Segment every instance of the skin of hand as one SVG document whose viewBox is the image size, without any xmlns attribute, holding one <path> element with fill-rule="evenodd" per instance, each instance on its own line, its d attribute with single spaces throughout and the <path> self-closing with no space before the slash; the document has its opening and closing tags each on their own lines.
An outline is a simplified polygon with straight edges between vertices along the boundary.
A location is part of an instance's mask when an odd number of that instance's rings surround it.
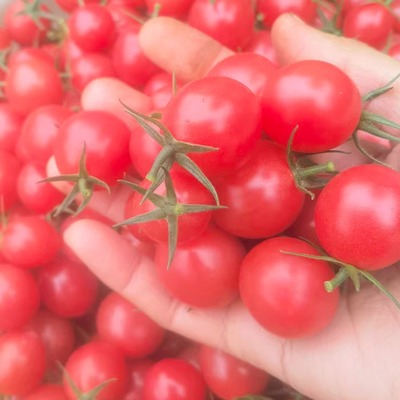
<svg viewBox="0 0 400 400">
<path fill-rule="evenodd" d="M 322 332 L 310 338 L 289 340 L 272 335 L 258 325 L 239 301 L 223 309 L 201 310 L 188 308 L 170 296 L 158 282 L 151 260 L 136 252 L 118 233 L 96 221 L 81 220 L 72 224 L 64 233 L 64 241 L 107 286 L 120 293 L 164 327 L 196 341 L 220 348 L 270 373 L 309 397 L 318 400 L 399 400 L 400 393 L 400 311 L 374 287 L 365 284 L 358 294 L 349 285 L 345 285 L 338 312 L 333 322 Z M 327 61 L 343 69 L 355 82 L 362 93 L 378 88 L 400 73 L 400 64 L 389 57 L 350 39 L 340 38 L 316 31 L 291 15 L 282 15 L 272 28 L 272 37 L 282 65 L 305 59 L 317 59 Z M 179 79 L 190 80 L 204 76 L 212 65 L 232 53 L 213 40 L 181 23 L 165 17 L 159 17 L 149 21 L 143 26 L 140 37 L 142 47 L 147 56 L 167 71 L 175 71 Z M 146 111 L 146 101 L 141 94 L 108 78 L 94 81 L 84 90 L 82 102 L 84 109 L 110 109 L 124 119 L 117 107 L 117 102 L 99 100 L 100 92 L 112 100 L 126 95 L 131 107 Z M 90 206 L 115 221 L 121 221 L 128 191 L 122 187 L 110 195 L 95 193 Z M 400 121 L 400 88 L 395 83 L 393 90 L 368 105 L 368 109 L 395 121 Z M 379 272 L 376 276 L 396 297 L 400 298 L 400 271 L 394 266 Z M 399 144 L 384 155 L 386 161 L 400 171 Z M 53 160 L 48 167 L 49 176 L 56 174 Z"/>
</svg>

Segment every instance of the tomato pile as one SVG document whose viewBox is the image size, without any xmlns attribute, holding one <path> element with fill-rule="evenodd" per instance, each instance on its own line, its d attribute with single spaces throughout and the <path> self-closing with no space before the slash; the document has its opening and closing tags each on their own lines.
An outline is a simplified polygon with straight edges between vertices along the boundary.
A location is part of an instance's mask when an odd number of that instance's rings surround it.
<svg viewBox="0 0 400 400">
<path fill-rule="evenodd" d="M 159 279 L 166 291 L 191 309 L 225 307 L 240 299 L 257 322 L 268 332 L 289 339 L 309 337 L 323 331 L 334 320 L 340 299 L 340 284 L 349 279 L 359 291 L 360 277 L 368 280 L 400 306 L 396 299 L 374 278 L 373 273 L 400 261 L 400 173 L 374 158 L 368 149 L 374 145 L 390 150 L 394 129 L 400 126 L 366 110 L 368 103 L 386 94 L 392 82 L 365 95 L 341 69 L 324 61 L 306 60 L 281 67 L 271 41 L 270 28 L 281 13 L 290 12 L 323 31 L 355 38 L 400 60 L 400 1 L 228 0 L 94 0 L 56 0 L 58 13 L 38 1 L 13 0 L 7 7 L 0 33 L 0 78 L 3 82 L 0 110 L 0 398 L 12 400 L 113 400 L 298 399 L 296 394 L 261 370 L 220 350 L 192 342 L 161 327 L 130 302 L 101 283 L 63 241 L 63 232 L 78 219 L 94 219 L 116 230 L 135 248 L 153 261 Z M 142 23 L 159 15 L 179 19 L 217 40 L 233 52 L 217 64 L 204 77 L 190 81 L 172 75 L 146 57 L 138 42 Z M 95 194 L 106 196 L 118 190 L 130 190 L 118 214 L 126 218 L 115 220 L 114 214 L 91 207 Z M 333 150 L 353 140 L 366 164 L 336 170 Z M 106 79 L 115 90 L 128 93 L 131 87 L 144 93 L 142 106 L 132 108 L 129 97 L 111 98 L 95 86 Z M 87 91 L 98 91 L 98 104 L 88 104 Z M 325 153 L 326 163 L 317 164 L 315 153 Z M 56 167 L 58 174 L 47 176 L 48 164 Z"/>
</svg>

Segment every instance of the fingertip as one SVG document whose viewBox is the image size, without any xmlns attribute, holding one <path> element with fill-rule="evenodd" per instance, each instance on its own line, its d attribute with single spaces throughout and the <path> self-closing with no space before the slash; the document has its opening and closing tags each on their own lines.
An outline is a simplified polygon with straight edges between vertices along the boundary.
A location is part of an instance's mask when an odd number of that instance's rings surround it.
<svg viewBox="0 0 400 400">
<path fill-rule="evenodd" d="M 206 74 L 215 63 L 233 54 L 233 52 L 202 32 L 178 20 L 168 17 L 157 17 L 149 20 L 143 25 L 139 35 L 139 42 L 144 54 L 156 64 L 168 72 L 176 74 L 177 78 L 183 81 L 189 81 L 200 78 Z"/>
<path fill-rule="evenodd" d="M 117 232 L 107 225 L 95 220 L 82 219 L 71 224 L 63 233 L 63 238 L 65 243 L 74 253 L 101 281 L 114 290 L 119 292 L 123 290 L 132 277 L 140 259 L 140 254 Z"/>
</svg>

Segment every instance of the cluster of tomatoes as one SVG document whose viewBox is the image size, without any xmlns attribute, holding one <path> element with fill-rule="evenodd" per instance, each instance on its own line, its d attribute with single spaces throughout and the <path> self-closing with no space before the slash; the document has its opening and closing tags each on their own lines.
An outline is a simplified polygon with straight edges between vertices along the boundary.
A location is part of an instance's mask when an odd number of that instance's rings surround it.
<svg viewBox="0 0 400 400">
<path fill-rule="evenodd" d="M 96 219 L 118 230 L 134 246 L 153 260 L 161 283 L 169 293 L 191 308 L 225 307 L 240 298 L 258 323 L 268 331 L 285 338 L 309 337 L 321 331 L 333 321 L 339 302 L 339 286 L 349 277 L 358 289 L 360 276 L 369 280 L 389 295 L 370 273 L 400 261 L 400 174 L 383 164 L 371 163 L 336 171 L 334 163 L 316 164 L 313 154 L 328 152 L 354 139 L 364 157 L 370 156 L 361 141 L 388 149 L 393 136 L 381 129 L 382 124 L 394 128 L 396 124 L 365 111 L 363 105 L 389 89 L 389 85 L 363 97 L 352 80 L 338 68 L 322 61 L 301 61 L 280 69 L 268 30 L 281 12 L 294 12 L 306 22 L 331 33 L 354 37 L 399 59 L 400 1 L 374 2 L 359 0 L 328 1 L 232 0 L 110 0 L 104 5 L 97 1 L 55 0 L 62 11 L 55 14 L 38 0 L 14 0 L 7 7 L 0 33 L 0 77 L 4 81 L 0 115 L 0 394 L 11 400 L 184 400 L 270 398 L 275 388 L 268 374 L 220 350 L 191 342 L 162 328 L 124 298 L 104 287 L 64 243 L 61 234 L 78 218 Z M 137 40 L 142 22 L 158 14 L 177 18 L 202 31 L 237 53 L 216 64 L 207 76 L 190 82 L 176 80 L 144 55 Z M 86 107 L 85 90 L 102 78 L 112 78 L 115 85 L 128 85 L 146 93 L 146 114 L 123 103 L 115 113 Z M 89 208 L 93 193 L 111 191 L 122 184 L 132 190 L 124 209 L 126 220 L 116 221 Z M 46 169 L 52 158 L 60 175 L 47 177 Z M 52 183 L 69 181 L 66 198 Z M 279 400 L 293 398 L 290 391 L 279 389 Z M 381 138 L 368 140 L 368 132 Z"/>
</svg>

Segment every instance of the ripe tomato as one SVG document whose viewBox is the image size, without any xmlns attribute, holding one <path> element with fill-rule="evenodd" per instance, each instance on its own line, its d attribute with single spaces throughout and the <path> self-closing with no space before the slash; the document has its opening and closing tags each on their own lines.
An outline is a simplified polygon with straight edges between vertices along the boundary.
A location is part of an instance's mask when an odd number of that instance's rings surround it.
<svg viewBox="0 0 400 400">
<path fill-rule="evenodd" d="M 338 146 L 343 143 L 352 135 L 358 124 L 362 109 L 361 97 L 355 84 L 346 74 L 334 65 L 322 61 L 306 60 L 291 64 L 277 71 L 275 78 L 268 80 L 261 97 L 263 127 L 267 135 L 274 141 L 282 145 L 286 145 L 294 127 L 299 126 L 293 141 L 292 150 L 300 152 L 311 153 L 329 150 Z"/>
<path fill-rule="evenodd" d="M 28 215 L 26 216 L 17 216 L 10 221 L 7 225 L 3 235 L 2 249 L 4 257 L 10 262 L 25 268 L 34 268 L 42 266 L 51 262 L 56 256 L 61 247 L 62 240 L 56 229 L 40 215 Z"/>
<path fill-rule="evenodd" d="M 27 1 L 21 0 L 17 0 L 9 3 L 4 16 L 4 25 L 11 38 L 23 46 L 28 46 L 38 42 L 42 42 L 46 37 L 47 30 L 50 26 L 50 21 L 44 18 L 40 18 L 35 22 L 31 16 L 21 14 L 25 9 L 28 4 L 32 2 L 32 0 Z M 48 8 L 42 4 L 40 7 L 40 11 L 48 11 Z"/>
<path fill-rule="evenodd" d="M 22 328 L 25 324 L 29 322 L 38 311 L 40 303 L 40 294 L 36 280 L 33 277 L 29 272 L 10 264 L 0 264 L 0 331 Z"/>
<path fill-rule="evenodd" d="M 394 22 L 394 18 L 391 12 L 387 6 L 383 4 L 373 2 L 351 7 L 346 13 L 343 23 L 343 34 L 347 37 L 355 38 L 378 49 L 382 49 L 386 44 L 393 29 Z"/>
<path fill-rule="evenodd" d="M 59 368 L 58 363 L 64 363 L 72 352 L 75 345 L 75 332 L 72 320 L 61 317 L 45 309 L 41 309 L 35 316 L 26 327 L 26 329 L 33 331 L 40 337 L 46 350 L 47 366 L 49 370 Z"/>
<path fill-rule="evenodd" d="M 129 378 L 127 364 L 121 352 L 114 345 L 100 341 L 94 341 L 86 344 L 76 349 L 69 358 L 65 366 L 67 372 L 79 390 L 83 393 L 85 393 L 112 379 L 101 391 L 96 397 L 96 400 L 120 400 L 124 395 L 128 389 Z M 76 396 L 65 378 L 64 379 L 64 388 L 69 400 L 76 400 Z"/>
<path fill-rule="evenodd" d="M 0 150 L 0 203 L 5 210 L 9 209 L 17 200 L 17 193 L 16 182 L 20 168 L 20 165 L 18 160 L 11 152 Z"/>
<path fill-rule="evenodd" d="M 257 11 L 263 15 L 263 22 L 267 27 L 271 27 L 273 23 L 277 18 L 281 14 L 288 12 L 295 14 L 303 20 L 308 23 L 312 23 L 317 13 L 317 4 L 310 0 L 257 0 L 256 5 Z"/>
<path fill-rule="evenodd" d="M 214 220 L 218 226 L 233 235 L 245 238 L 264 238 L 276 235 L 284 231 L 294 222 L 301 211 L 304 203 L 305 194 L 297 188 L 293 175 L 288 165 L 285 152 L 271 141 L 261 141 L 256 149 L 252 154 L 252 158 L 241 168 L 227 177 L 217 182 L 215 186 L 221 203 L 228 208 L 219 210 L 214 213 Z"/>
<path fill-rule="evenodd" d="M 0 335 L 0 393 L 7 395 L 23 395 L 27 394 L 37 387 L 41 382 L 44 376 L 46 367 L 46 356 L 44 346 L 38 335 L 33 332 L 20 330 L 14 330 Z"/>
<path fill-rule="evenodd" d="M 255 14 L 251 0 L 219 0 L 212 2 L 208 0 L 194 0 L 188 15 L 188 23 L 195 28 L 204 32 L 226 46 L 236 51 L 245 47 L 250 40 L 254 28 Z"/>
<path fill-rule="evenodd" d="M 165 331 L 157 324 L 117 293 L 111 293 L 103 299 L 98 308 L 96 322 L 98 334 L 103 340 L 116 346 L 128 357 L 138 358 L 147 356 L 153 353 L 161 344 L 164 338 Z"/>
<path fill-rule="evenodd" d="M 211 390 L 215 394 L 219 397 L 228 400 L 232 400 L 249 394 L 256 395 L 262 393 L 266 387 L 270 379 L 269 374 L 221 350 L 203 345 L 200 348 L 200 365 L 202 373 L 207 385 Z"/>
<path fill-rule="evenodd" d="M 190 158 L 198 165 L 209 178 L 229 173 L 240 166 L 249 158 L 249 154 L 254 148 L 261 136 L 260 121 L 260 107 L 256 96 L 244 85 L 230 78 L 224 77 L 205 77 L 192 82 L 186 85 L 172 98 L 163 112 L 162 121 L 170 130 L 176 139 L 186 142 L 215 147 L 218 151 L 203 153 L 189 153 Z"/>
<path fill-rule="evenodd" d="M 21 128 L 23 122 L 23 118 L 11 108 L 9 104 L 5 103 L 0 103 L 0 150 L 8 151 L 10 152 L 14 151 L 16 144 L 20 134 Z"/>
<path fill-rule="evenodd" d="M 384 166 L 371 164 L 372 165 L 360 165 L 343 171 L 332 179 L 320 193 L 315 209 L 315 227 L 320 243 L 329 254 L 333 257 L 362 269 L 373 270 L 384 268 L 394 263 L 400 259 L 400 173 Z"/>
<path fill-rule="evenodd" d="M 117 179 L 121 178 L 126 169 L 129 164 L 129 148 L 130 132 L 126 125 L 118 118 L 112 114 L 104 111 L 81 111 L 64 121 L 59 130 L 54 146 L 54 155 L 57 166 L 61 174 L 76 174 L 79 169 L 79 162 L 85 143 L 86 147 L 86 168 L 89 174 L 111 185 L 115 184 Z"/>
<path fill-rule="evenodd" d="M 68 318 L 72 318 L 84 315 L 91 309 L 97 299 L 98 289 L 98 282 L 94 275 L 82 264 L 62 259 L 57 259 L 51 264 L 38 270 L 38 277 L 39 287 L 43 304 L 51 311 L 60 316 Z"/>
<path fill-rule="evenodd" d="M 209 71 L 208 76 L 225 76 L 236 80 L 242 83 L 246 86 L 257 96 L 259 96 L 263 88 L 274 73 L 276 69 L 272 63 L 264 57 L 253 53 L 237 53 L 223 60 L 216 65 Z"/>
<path fill-rule="evenodd" d="M 63 97 L 63 89 L 61 79 L 55 67 L 44 61 L 39 59 L 33 59 L 18 63 L 11 66 L 7 73 L 5 81 L 5 95 L 11 107 L 23 116 L 27 115 L 38 107 L 51 104 L 61 104 Z"/>
<path fill-rule="evenodd" d="M 68 26 L 71 38 L 77 45 L 86 51 L 96 52 L 107 48 L 113 41 L 115 37 L 115 25 L 110 13 L 108 12 L 107 8 L 99 4 L 87 4 L 75 8 L 68 19 Z"/>
<path fill-rule="evenodd" d="M 130 387 L 125 395 L 122 400 L 143 400 L 142 394 L 143 390 L 144 380 L 147 373 L 150 369 L 154 362 L 148 359 L 144 358 L 144 359 L 133 360 L 128 363 L 128 369 L 130 376 Z"/>
<path fill-rule="evenodd" d="M 238 239 L 217 228 L 210 227 L 200 236 L 177 246 L 174 258 L 168 270 L 166 267 L 169 253 L 167 244 L 159 244 L 156 249 L 155 261 L 159 278 L 162 283 L 170 293 L 181 301 L 195 307 L 220 307 L 225 306 L 232 302 L 238 295 L 238 284 L 239 268 L 245 253 L 244 247 Z"/>
<path fill-rule="evenodd" d="M 142 400 L 206 400 L 207 389 L 202 376 L 198 370 L 184 360 L 171 358 L 166 358 L 157 362 L 150 368 L 145 377 L 143 389 Z"/>
<path fill-rule="evenodd" d="M 315 255 L 319 254 L 311 245 L 298 239 L 283 236 L 268 239 L 253 247 L 243 260 L 240 271 L 239 284 L 240 295 L 245 305 L 256 320 L 267 330 L 282 337 L 295 338 L 309 336 L 317 333 L 327 326 L 333 319 L 339 302 L 339 294 L 338 289 L 331 293 L 327 293 L 324 288 L 324 282 L 333 278 L 335 274 L 327 262 L 282 253 L 281 251 L 287 251 Z"/>
</svg>

